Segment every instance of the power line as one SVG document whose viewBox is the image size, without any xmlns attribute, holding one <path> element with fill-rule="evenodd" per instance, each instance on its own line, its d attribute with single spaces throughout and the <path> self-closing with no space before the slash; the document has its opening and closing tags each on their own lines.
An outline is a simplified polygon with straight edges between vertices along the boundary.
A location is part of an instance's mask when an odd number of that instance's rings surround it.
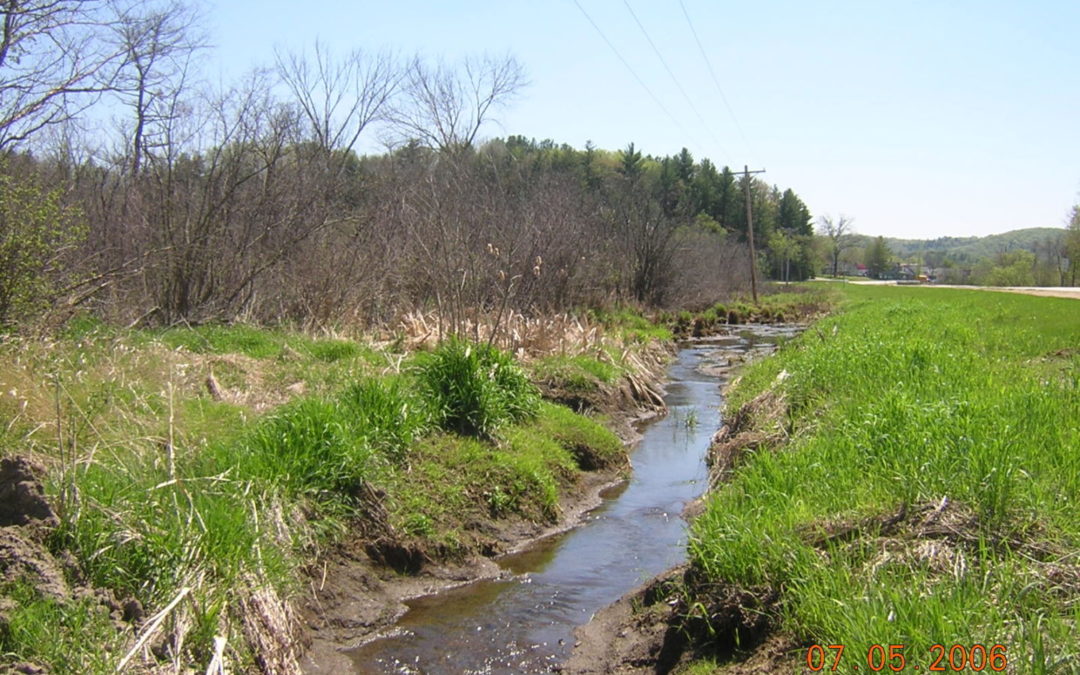
<svg viewBox="0 0 1080 675">
<path fill-rule="evenodd" d="M 706 129 L 717 145 L 719 150 L 726 155 L 729 154 L 721 142 L 713 132 L 711 128 L 693 102 L 655 43 L 627 0 L 623 0 L 623 3 L 636 23 L 650 45 L 658 59 L 686 101 L 701 123 Z"/>
<path fill-rule="evenodd" d="M 684 134 L 694 140 L 692 136 L 671 112 L 666 108 L 658 97 L 653 92 L 636 72 L 629 63 L 606 36 L 597 24 L 582 6 L 578 0 L 573 0 L 577 7 L 593 27 L 607 45 L 656 104 L 682 132 Z"/>
<path fill-rule="evenodd" d="M 680 6 L 689 26 L 691 32 L 710 73 L 713 82 L 724 104 L 743 140 L 749 149 L 750 143 L 724 93 L 717 76 L 695 29 L 692 21 L 687 11 L 683 0 L 679 0 Z"/>
</svg>

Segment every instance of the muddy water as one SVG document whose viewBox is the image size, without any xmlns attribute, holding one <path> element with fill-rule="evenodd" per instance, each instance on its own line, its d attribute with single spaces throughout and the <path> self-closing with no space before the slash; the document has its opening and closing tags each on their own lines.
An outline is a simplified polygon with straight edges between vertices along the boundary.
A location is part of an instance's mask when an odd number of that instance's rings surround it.
<svg viewBox="0 0 1080 675">
<path fill-rule="evenodd" d="M 588 621 L 593 612 L 613 602 L 635 586 L 685 560 L 686 526 L 680 515 L 685 504 L 700 496 L 708 480 L 704 457 L 710 438 L 720 424 L 721 386 L 728 366 L 765 351 L 794 332 L 791 328 L 763 326 L 683 347 L 670 369 L 665 400 L 670 414 L 646 428 L 632 456 L 634 471 L 631 480 L 605 495 L 608 499 L 581 526 L 565 534 L 542 541 L 532 549 L 498 561 L 513 577 L 484 582 L 410 602 L 410 610 L 388 635 L 349 652 L 358 673 L 526 673 L 549 672 L 570 655 L 573 628 Z"/>
</svg>

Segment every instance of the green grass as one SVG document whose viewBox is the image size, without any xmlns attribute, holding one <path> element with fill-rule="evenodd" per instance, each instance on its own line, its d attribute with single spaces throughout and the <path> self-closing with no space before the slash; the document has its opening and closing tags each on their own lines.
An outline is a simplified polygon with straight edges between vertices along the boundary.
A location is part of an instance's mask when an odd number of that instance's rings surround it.
<svg viewBox="0 0 1080 675">
<path fill-rule="evenodd" d="M 119 648 L 119 640 L 107 610 L 93 598 L 85 598 L 65 603 L 42 595 L 26 582 L 16 581 L 0 585 L 0 596 L 9 599 L 14 605 L 10 610 L 5 610 L 5 619 L 0 626 L 0 654 L 18 654 L 21 659 L 36 664 L 49 664 L 54 672 L 71 673 L 103 674 L 115 672 L 111 664 L 103 663 L 100 657 L 102 650 Z M 71 634 L 79 635 L 79 640 L 62 639 Z"/>
<path fill-rule="evenodd" d="M 927 654 L 932 643 L 1004 644 L 1023 672 L 1053 672 L 1052 664 L 1080 658 L 1076 639 L 1080 569 L 1075 553 L 1080 546 L 1080 392 L 1080 303 L 1070 300 L 942 289 L 845 286 L 846 306 L 840 315 L 821 321 L 773 357 L 750 368 L 729 401 L 732 410 L 787 373 L 780 386 L 787 399 L 790 441 L 781 451 L 755 453 L 709 501 L 707 511 L 695 522 L 690 547 L 692 561 L 714 579 L 745 586 L 766 584 L 783 590 L 781 625 L 806 642 L 843 644 L 863 655 L 871 644 L 906 644 L 910 653 Z M 814 546 L 819 534 L 838 524 L 856 525 L 897 511 L 940 503 L 947 496 L 965 540 L 892 535 L 872 526 L 848 540 Z M 1065 582 L 1047 571 L 1058 567 Z"/>
<path fill-rule="evenodd" d="M 588 315 L 591 320 L 602 325 L 607 332 L 620 338 L 625 342 L 642 343 L 654 340 L 667 341 L 672 339 L 673 335 L 668 327 L 645 316 L 640 310 L 630 307 L 616 307 L 615 308 L 589 310 Z"/>
<path fill-rule="evenodd" d="M 466 435 L 493 438 L 499 428 L 509 423 L 522 421 L 534 415 L 539 401 L 539 393 L 523 371 L 508 354 L 488 345 L 471 343 L 461 339 L 453 338 L 440 345 L 433 353 L 420 355 L 418 363 L 418 378 L 425 391 L 435 422 L 444 429 Z"/>
<path fill-rule="evenodd" d="M 602 386 L 615 383 L 625 372 L 624 368 L 614 363 L 612 358 L 608 356 L 605 360 L 585 354 L 571 356 L 557 354 L 539 358 L 531 364 L 530 369 L 534 380 L 546 382 L 553 386 L 575 393 L 590 393 L 598 391 Z"/>
<path fill-rule="evenodd" d="M 0 453 L 32 454 L 51 464 L 46 490 L 63 518 L 47 542 L 56 555 L 72 555 L 86 581 L 120 599 L 137 598 L 151 615 L 187 588 L 191 590 L 164 624 L 167 634 L 184 637 L 179 661 L 201 670 L 207 663 L 215 634 L 228 637 L 230 662 L 239 670 L 254 669 L 255 657 L 246 646 L 243 599 L 268 588 L 284 603 L 300 592 L 303 565 L 319 550 L 363 529 L 371 494 L 381 495 L 389 525 L 411 545 L 436 558 L 490 550 L 496 543 L 479 524 L 506 517 L 548 523 L 558 516 L 560 497 L 574 490 L 582 467 L 618 466 L 626 456 L 617 438 L 594 421 L 543 401 L 518 365 L 504 352 L 456 341 L 406 361 L 358 343 L 238 326 L 209 326 L 156 333 L 115 330 L 86 319 L 55 341 L 10 340 L 0 345 Z M 0 586 L 0 667 L 27 659 L 56 672 L 112 672 L 139 626 L 115 629 L 101 602 L 85 599 L 62 601 L 36 596 L 30 586 L 18 583 Z M 204 383 L 211 371 L 226 394 L 215 401 Z M 57 405 L 63 425 L 64 453 L 57 448 L 55 425 Z M 65 477 L 71 477 L 78 491 L 62 498 Z"/>
<path fill-rule="evenodd" d="M 625 449 L 616 436 L 595 421 L 554 404 L 541 401 L 533 418 L 503 427 L 499 444 L 473 436 L 442 432 L 427 435 L 411 447 L 408 467 L 395 467 L 376 481 L 391 497 L 387 505 L 392 525 L 451 554 L 461 551 L 471 537 L 480 536 L 467 530 L 469 525 L 486 519 L 514 516 L 541 522 L 552 522 L 558 517 L 560 496 L 575 489 L 580 469 L 622 465 L 626 462 Z"/>
</svg>

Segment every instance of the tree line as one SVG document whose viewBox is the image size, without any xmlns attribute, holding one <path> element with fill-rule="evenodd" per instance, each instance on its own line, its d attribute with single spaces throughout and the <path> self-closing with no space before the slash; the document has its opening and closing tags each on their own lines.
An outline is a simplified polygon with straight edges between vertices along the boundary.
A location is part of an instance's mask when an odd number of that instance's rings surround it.
<svg viewBox="0 0 1080 675">
<path fill-rule="evenodd" d="M 896 278 L 901 271 L 926 275 L 938 282 L 992 286 L 1076 286 L 1080 278 L 1080 266 L 1073 261 L 1080 261 L 1080 204 L 1070 209 L 1064 229 L 1036 228 L 983 237 L 951 238 L 924 241 L 912 240 L 888 240 L 883 237 L 872 238 L 845 232 L 839 244 L 826 246 L 831 257 L 830 268 L 841 264 L 844 271 L 851 273 L 859 264 L 867 277 L 878 279 Z M 823 218 L 823 239 L 831 244 L 836 233 L 828 218 Z"/>
<path fill-rule="evenodd" d="M 749 278 L 744 194 L 750 191 L 760 266 L 777 278 L 806 279 L 813 269 L 811 213 L 796 194 L 694 158 L 687 150 L 661 158 L 642 154 L 632 143 L 619 152 L 516 137 L 482 140 L 485 123 L 522 93 L 525 69 L 512 57 L 473 56 L 456 63 L 358 50 L 338 55 L 319 43 L 306 52 L 279 51 L 274 62 L 226 86 L 208 86 L 199 74 L 206 47 L 195 11 L 182 1 L 36 0 L 1 4 L 5 28 L 0 43 L 0 323 L 10 326 L 46 312 L 56 319 L 84 310 L 130 326 L 222 321 L 384 324 L 409 311 L 437 311 L 451 331 L 511 312 L 530 314 L 621 302 L 653 307 L 704 305 L 743 289 Z M 386 150 L 364 153 L 378 140 Z"/>
</svg>

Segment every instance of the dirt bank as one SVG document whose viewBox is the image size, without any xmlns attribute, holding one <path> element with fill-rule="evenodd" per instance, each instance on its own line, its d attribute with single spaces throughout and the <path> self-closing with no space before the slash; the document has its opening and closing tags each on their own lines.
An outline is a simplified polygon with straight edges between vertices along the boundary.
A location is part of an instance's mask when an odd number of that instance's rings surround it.
<svg viewBox="0 0 1080 675">
<path fill-rule="evenodd" d="M 624 463 L 586 469 L 574 487 L 561 493 L 559 517 L 554 524 L 539 523 L 520 518 L 493 519 L 469 524 L 477 543 L 473 553 L 462 558 L 447 560 L 432 552 L 414 551 L 395 557 L 372 545 L 372 537 L 357 537 L 326 553 L 308 567 L 308 591 L 301 602 L 302 615 L 311 635 L 311 646 L 300 665 L 305 673 L 351 672 L 356 668 L 344 652 L 387 632 L 408 609 L 406 601 L 482 580 L 510 576 L 495 561 L 500 557 L 530 547 L 543 538 L 554 536 L 578 525 L 588 512 L 601 505 L 603 492 L 625 480 L 630 461 Z M 540 385 L 546 398 L 571 405 L 577 411 L 599 413 L 629 449 L 640 439 L 638 426 L 664 413 L 662 380 L 665 362 L 659 353 L 632 374 L 622 377 L 618 383 L 584 394 Z"/>
<path fill-rule="evenodd" d="M 796 672 L 799 662 L 792 652 L 797 646 L 789 639 L 771 632 L 767 615 L 779 597 L 775 591 L 765 588 L 745 590 L 716 586 L 707 589 L 699 588 L 703 582 L 694 569 L 684 566 L 672 570 L 646 583 L 596 614 L 591 621 L 576 632 L 577 643 L 571 658 L 561 672 L 577 675 L 644 674 L 668 673 L 693 658 L 704 656 L 720 659 L 724 673 L 743 675 L 753 673 Z M 689 606 L 688 591 L 711 598 L 708 605 Z"/>
</svg>

